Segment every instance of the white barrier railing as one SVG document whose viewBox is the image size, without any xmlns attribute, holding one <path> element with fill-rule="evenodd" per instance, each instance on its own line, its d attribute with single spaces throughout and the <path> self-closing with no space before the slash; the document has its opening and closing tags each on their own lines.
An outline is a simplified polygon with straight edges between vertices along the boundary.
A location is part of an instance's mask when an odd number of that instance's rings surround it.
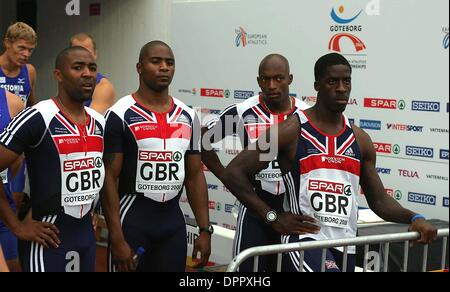
<svg viewBox="0 0 450 292">
<path fill-rule="evenodd" d="M 241 264 L 250 258 L 254 258 L 254 271 L 258 272 L 259 256 L 278 254 L 277 267 L 277 272 L 281 271 L 283 253 L 298 251 L 300 252 L 300 272 L 303 272 L 304 256 L 304 251 L 309 250 L 322 249 L 322 272 L 326 271 L 325 270 L 326 252 L 328 248 L 344 247 L 344 252 L 342 272 L 346 272 L 347 268 L 348 246 L 364 246 L 364 260 L 363 271 L 367 272 L 369 249 L 369 244 L 384 244 L 384 260 L 383 271 L 387 273 L 388 269 L 389 252 L 390 244 L 396 242 L 404 242 L 404 252 L 403 271 L 407 272 L 410 241 L 414 241 L 420 239 L 420 234 L 416 232 L 409 232 L 407 233 L 401 233 L 360 237 L 348 239 L 343 239 L 323 241 L 304 242 L 266 246 L 251 248 L 244 251 L 232 260 L 228 268 L 227 272 L 236 272 Z M 443 238 L 442 247 L 442 251 L 441 270 L 445 269 L 445 265 L 447 252 L 447 244 L 449 233 L 449 229 L 440 229 L 438 232 L 438 238 Z M 423 245 L 423 258 L 422 271 L 426 273 L 428 256 L 428 245 Z"/>
</svg>

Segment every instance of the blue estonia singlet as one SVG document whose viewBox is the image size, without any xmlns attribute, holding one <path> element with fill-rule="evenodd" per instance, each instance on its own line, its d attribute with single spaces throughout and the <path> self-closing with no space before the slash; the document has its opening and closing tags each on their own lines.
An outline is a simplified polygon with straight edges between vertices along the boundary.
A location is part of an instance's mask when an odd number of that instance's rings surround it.
<svg viewBox="0 0 450 292">
<path fill-rule="evenodd" d="M 0 87 L 20 97 L 25 104 L 30 96 L 31 90 L 31 84 L 28 70 L 27 65 L 23 65 L 18 76 L 12 78 L 5 75 L 2 68 L 0 66 Z"/>
<path fill-rule="evenodd" d="M 97 78 L 96 83 L 97 87 L 100 83 L 100 82 L 106 77 L 101 74 L 101 73 L 97 73 Z M 90 107 L 92 103 L 92 99 L 91 99 L 85 103 L 85 105 L 86 107 Z"/>
<path fill-rule="evenodd" d="M 11 119 L 8 107 L 8 104 L 6 95 L 6 91 L 2 89 L 0 89 L 0 133 L 1 131 L 2 133 L 9 123 Z M 15 211 L 15 206 L 13 202 L 8 182 L 10 181 L 10 175 L 9 175 L 7 170 L 6 170 L 2 172 L 1 173 L 1 179 L 5 186 L 4 187 L 5 192 L 7 196 L 8 201 L 12 209 Z M 2 221 L 0 221 L 0 231 L 5 227 Z"/>
</svg>

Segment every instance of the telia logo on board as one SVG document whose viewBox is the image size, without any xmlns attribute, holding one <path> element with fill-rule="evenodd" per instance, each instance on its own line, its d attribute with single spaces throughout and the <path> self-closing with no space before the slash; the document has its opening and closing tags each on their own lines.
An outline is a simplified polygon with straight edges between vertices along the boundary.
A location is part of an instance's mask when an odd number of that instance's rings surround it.
<svg viewBox="0 0 450 292">
<path fill-rule="evenodd" d="M 244 48 L 251 45 L 267 45 L 268 43 L 268 38 L 267 34 L 263 34 L 259 33 L 255 34 L 249 34 L 243 27 L 239 27 L 239 28 L 235 30 L 236 35 L 235 42 L 236 47 L 244 47 Z"/>
</svg>

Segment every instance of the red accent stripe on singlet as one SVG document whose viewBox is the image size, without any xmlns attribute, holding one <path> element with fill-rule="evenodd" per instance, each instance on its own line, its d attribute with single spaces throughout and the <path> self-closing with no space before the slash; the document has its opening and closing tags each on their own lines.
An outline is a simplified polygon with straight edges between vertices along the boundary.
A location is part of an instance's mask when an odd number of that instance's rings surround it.
<svg viewBox="0 0 450 292">
<path fill-rule="evenodd" d="M 70 131 L 71 134 L 76 135 L 77 135 L 77 132 L 73 126 L 68 123 L 68 122 L 64 120 L 63 116 L 58 113 L 55 116 L 58 121 L 62 123 L 65 128 Z"/>
<path fill-rule="evenodd" d="M 132 106 L 129 108 L 143 117 L 148 121 L 153 121 L 154 123 L 154 119 L 148 114 L 144 111 L 135 106 Z"/>
<path fill-rule="evenodd" d="M 301 133 L 302 137 L 304 138 L 313 144 L 317 149 L 323 153 L 325 153 L 327 152 L 325 147 L 317 141 L 317 139 L 306 131 L 306 130 L 303 129 Z"/>
<path fill-rule="evenodd" d="M 254 140 L 257 139 L 264 133 L 273 125 L 270 124 L 253 124 L 249 125 L 245 125 L 245 128 L 248 135 L 250 139 Z"/>
<path fill-rule="evenodd" d="M 86 137 L 87 143 L 85 143 L 83 137 L 79 136 L 72 136 L 57 136 L 53 137 L 54 142 L 57 148 L 60 155 L 65 155 L 74 153 L 91 152 L 103 152 L 103 138 L 98 136 L 90 136 Z"/>
<path fill-rule="evenodd" d="M 266 123 L 270 124 L 272 122 L 263 114 L 265 113 L 261 112 L 257 106 L 255 106 L 252 108 L 254 111 L 258 116 L 259 117 Z"/>
<path fill-rule="evenodd" d="M 304 159 L 300 161 L 300 174 L 304 175 L 316 170 L 323 169 L 341 170 L 346 172 L 351 173 L 357 176 L 360 176 L 360 167 L 361 165 L 359 161 L 347 157 L 341 156 L 333 156 L 333 157 L 321 155 L 315 155 Z M 325 158 L 330 158 L 341 159 L 343 163 L 332 163 L 322 160 Z"/>
</svg>

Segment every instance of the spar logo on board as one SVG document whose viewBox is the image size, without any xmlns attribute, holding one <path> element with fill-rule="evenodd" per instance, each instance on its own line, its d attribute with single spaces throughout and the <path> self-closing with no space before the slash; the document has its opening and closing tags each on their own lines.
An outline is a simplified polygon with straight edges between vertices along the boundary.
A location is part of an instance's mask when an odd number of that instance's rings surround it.
<svg viewBox="0 0 450 292">
<path fill-rule="evenodd" d="M 221 98 L 229 98 L 231 94 L 230 90 L 220 89 L 201 88 L 200 93 L 200 94 L 202 97 Z"/>
<path fill-rule="evenodd" d="M 396 110 L 398 109 L 403 110 L 406 108 L 406 104 L 404 100 L 397 101 L 396 99 L 381 98 L 377 98 L 368 97 L 364 98 L 364 107 L 367 108 L 374 108 L 392 110 Z"/>
<path fill-rule="evenodd" d="M 236 35 L 235 39 L 235 43 L 236 47 L 241 47 L 245 48 L 245 47 L 254 45 L 259 46 L 264 46 L 268 44 L 268 35 L 263 33 L 248 33 L 245 28 L 241 27 L 238 28 L 234 30 Z"/>
<path fill-rule="evenodd" d="M 394 145 L 388 143 L 384 143 L 374 142 L 373 144 L 375 149 L 377 153 L 386 154 L 395 154 L 397 155 L 401 153 L 401 149 L 399 145 L 396 144 Z"/>
</svg>

